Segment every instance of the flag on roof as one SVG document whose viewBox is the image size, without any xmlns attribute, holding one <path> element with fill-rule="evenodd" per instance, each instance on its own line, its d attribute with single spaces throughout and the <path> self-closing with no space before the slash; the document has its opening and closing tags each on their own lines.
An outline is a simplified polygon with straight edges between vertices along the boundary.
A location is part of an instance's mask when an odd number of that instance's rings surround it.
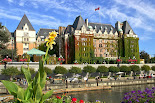
<svg viewBox="0 0 155 103">
<path fill-rule="evenodd" d="M 95 9 L 95 11 L 100 9 L 100 7 L 99 7 Z"/>
</svg>

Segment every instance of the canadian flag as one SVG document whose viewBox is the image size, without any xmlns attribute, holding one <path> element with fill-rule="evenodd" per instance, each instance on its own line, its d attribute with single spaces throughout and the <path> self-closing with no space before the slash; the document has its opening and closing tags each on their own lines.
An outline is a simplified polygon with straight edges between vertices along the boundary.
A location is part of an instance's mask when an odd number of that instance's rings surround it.
<svg viewBox="0 0 155 103">
<path fill-rule="evenodd" d="M 95 9 L 95 11 L 100 9 L 100 7 L 99 7 Z"/>
</svg>

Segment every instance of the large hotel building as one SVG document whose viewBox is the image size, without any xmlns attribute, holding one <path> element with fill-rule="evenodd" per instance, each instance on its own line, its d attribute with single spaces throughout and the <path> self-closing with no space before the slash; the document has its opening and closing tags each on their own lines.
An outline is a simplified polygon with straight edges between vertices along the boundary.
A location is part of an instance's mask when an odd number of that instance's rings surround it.
<svg viewBox="0 0 155 103">
<path fill-rule="evenodd" d="M 61 56 L 61 57 L 65 58 L 65 62 L 66 64 L 75 62 L 78 63 L 92 63 L 103 62 L 112 61 L 110 62 L 116 61 L 117 58 L 135 59 L 139 61 L 139 43 L 138 45 L 139 39 L 137 35 L 136 35 L 131 27 L 127 21 L 122 22 L 122 23 L 118 21 L 115 25 L 115 27 L 114 28 L 111 24 L 93 23 L 89 22 L 88 18 L 84 21 L 81 15 L 77 17 L 76 18 L 73 24 L 74 25 L 69 25 L 66 27 L 62 27 L 60 26 L 57 31 L 57 29 L 50 29 L 40 28 L 40 30 L 36 33 L 32 25 L 25 14 L 24 14 L 17 28 L 13 34 L 14 42 L 14 46 L 17 50 L 17 55 L 21 55 L 34 48 L 38 47 L 41 43 L 45 43 L 44 39 L 45 40 L 48 36 L 50 32 L 54 31 L 58 33 L 56 40 L 58 52 L 57 57 Z"/>
</svg>

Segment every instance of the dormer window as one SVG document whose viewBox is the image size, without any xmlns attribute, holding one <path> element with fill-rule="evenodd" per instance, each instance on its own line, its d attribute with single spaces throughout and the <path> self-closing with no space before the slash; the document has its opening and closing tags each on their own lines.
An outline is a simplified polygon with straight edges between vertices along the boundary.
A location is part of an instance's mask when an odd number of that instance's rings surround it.
<svg viewBox="0 0 155 103">
<path fill-rule="evenodd" d="M 96 30 L 96 25 L 95 28 Z"/>
<path fill-rule="evenodd" d="M 107 27 L 105 25 L 105 30 L 107 30 Z"/>
<path fill-rule="evenodd" d="M 113 30 L 112 26 L 110 29 L 111 30 Z"/>
</svg>

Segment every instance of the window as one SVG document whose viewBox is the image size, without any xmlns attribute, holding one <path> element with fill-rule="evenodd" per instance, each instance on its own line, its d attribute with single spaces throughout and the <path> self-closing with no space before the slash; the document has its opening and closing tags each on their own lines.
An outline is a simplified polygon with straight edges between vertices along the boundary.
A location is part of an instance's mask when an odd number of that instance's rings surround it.
<svg viewBox="0 0 155 103">
<path fill-rule="evenodd" d="M 97 53 L 96 56 L 97 58 Z"/>
<path fill-rule="evenodd" d="M 27 38 L 27 41 L 29 41 L 29 38 Z"/>
<path fill-rule="evenodd" d="M 99 47 L 102 47 L 102 44 L 99 44 Z"/>
<path fill-rule="evenodd" d="M 24 38 L 24 41 L 26 41 L 26 38 Z"/>
<path fill-rule="evenodd" d="M 25 46 L 27 46 L 27 43 L 25 43 Z"/>
<path fill-rule="evenodd" d="M 24 29 L 27 30 L 27 28 Z"/>
<path fill-rule="evenodd" d="M 99 43 L 102 43 L 102 39 L 101 40 L 100 38 Z"/>
<path fill-rule="evenodd" d="M 102 52 L 102 49 L 100 49 L 100 52 Z"/>
</svg>

